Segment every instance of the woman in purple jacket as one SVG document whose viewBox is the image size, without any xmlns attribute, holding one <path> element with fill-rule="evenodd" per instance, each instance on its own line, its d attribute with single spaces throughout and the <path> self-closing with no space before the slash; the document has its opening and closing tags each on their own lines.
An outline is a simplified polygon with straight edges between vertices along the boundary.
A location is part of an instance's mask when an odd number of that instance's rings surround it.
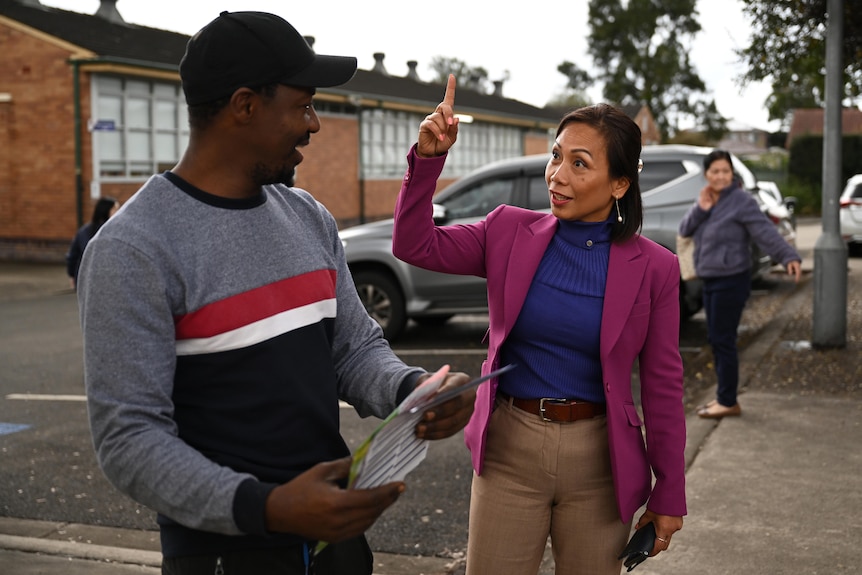
<svg viewBox="0 0 862 575">
<path fill-rule="evenodd" d="M 393 251 L 402 260 L 431 270 L 487 278 L 489 313 L 488 355 L 482 373 L 513 363 L 517 367 L 485 383 L 477 390 L 474 414 L 464 432 L 475 471 L 472 485 L 467 562 L 467 575 L 536 574 L 550 535 L 558 574 L 619 575 L 621 562 L 617 557 L 626 543 L 634 513 L 647 503 L 635 526 L 653 523 L 658 537 L 650 554 L 666 551 L 685 514 L 683 372 L 679 350 L 679 265 L 673 253 L 637 234 L 643 217 L 638 179 L 642 136 L 637 125 L 618 109 L 602 104 L 573 111 L 561 121 L 545 173 L 551 214 L 501 205 L 481 221 L 470 225 L 435 226 L 432 217 L 432 197 L 448 151 L 458 135 L 458 121 L 454 114 L 454 78 L 450 77 L 444 100 L 420 125 L 418 142 L 408 154 L 408 168 L 396 206 Z M 632 370 L 638 361 L 643 422 L 632 394 Z"/>
<path fill-rule="evenodd" d="M 751 263 L 750 244 L 752 239 L 761 250 L 786 267 L 788 273 L 798 282 L 801 274 L 801 258 L 794 248 L 783 238 L 761 210 L 752 196 L 737 185 L 734 176 L 730 154 L 723 150 L 715 150 L 704 158 L 704 167 L 707 183 L 679 225 L 679 234 L 684 237 L 693 236 L 695 245 L 694 259 L 697 276 L 703 280 L 703 297 L 708 339 L 713 350 L 717 381 L 717 398 L 698 408 L 696 413 L 702 418 L 718 418 L 741 415 L 741 408 L 737 400 L 739 373 L 737 346 L 737 332 L 742 313 L 750 293 L 751 277 Z"/>
</svg>

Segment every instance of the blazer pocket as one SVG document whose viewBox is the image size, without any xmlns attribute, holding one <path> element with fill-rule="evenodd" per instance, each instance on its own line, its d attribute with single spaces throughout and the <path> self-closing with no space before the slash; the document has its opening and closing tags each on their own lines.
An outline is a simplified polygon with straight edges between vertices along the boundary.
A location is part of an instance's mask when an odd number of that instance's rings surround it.
<svg viewBox="0 0 862 575">
<path fill-rule="evenodd" d="M 635 427 L 639 427 L 644 425 L 635 405 L 632 403 L 625 403 L 624 408 L 628 421 L 629 425 Z"/>
</svg>

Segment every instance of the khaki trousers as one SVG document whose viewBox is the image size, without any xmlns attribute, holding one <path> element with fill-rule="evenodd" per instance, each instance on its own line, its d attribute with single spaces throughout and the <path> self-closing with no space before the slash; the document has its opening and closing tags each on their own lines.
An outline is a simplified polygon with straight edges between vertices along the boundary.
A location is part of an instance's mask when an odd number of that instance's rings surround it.
<svg viewBox="0 0 862 575">
<path fill-rule="evenodd" d="M 490 421 L 482 476 L 473 476 L 470 512 L 466 575 L 536 575 L 550 535 L 557 575 L 620 575 L 622 561 L 616 558 L 627 543 L 631 522 L 621 523 L 616 505 L 610 465 L 606 420 L 604 416 L 567 423 L 548 422 L 510 405 L 510 400 L 498 399 Z"/>
</svg>

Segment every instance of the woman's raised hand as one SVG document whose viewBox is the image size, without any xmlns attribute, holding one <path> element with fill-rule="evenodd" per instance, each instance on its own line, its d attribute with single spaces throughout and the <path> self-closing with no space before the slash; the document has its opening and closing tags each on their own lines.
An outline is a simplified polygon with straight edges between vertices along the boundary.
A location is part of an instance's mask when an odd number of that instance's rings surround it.
<svg viewBox="0 0 862 575">
<path fill-rule="evenodd" d="M 416 152 L 421 157 L 430 157 L 439 156 L 447 152 L 455 142 L 457 138 L 459 120 L 455 116 L 454 109 L 455 89 L 456 81 L 454 75 L 450 74 L 448 78 L 447 85 L 443 101 L 438 105 L 433 113 L 427 116 L 420 124 Z"/>
</svg>

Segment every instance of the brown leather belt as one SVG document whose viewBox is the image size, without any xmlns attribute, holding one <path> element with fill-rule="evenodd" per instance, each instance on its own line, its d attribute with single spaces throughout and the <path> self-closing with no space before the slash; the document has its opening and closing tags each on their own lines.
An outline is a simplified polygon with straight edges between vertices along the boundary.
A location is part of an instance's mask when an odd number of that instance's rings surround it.
<svg viewBox="0 0 862 575">
<path fill-rule="evenodd" d="M 500 392 L 500 397 L 510 402 L 514 407 L 540 417 L 545 421 L 552 422 L 573 422 L 578 420 L 587 419 L 606 414 L 606 404 L 563 399 L 545 398 L 529 399 L 514 398 Z"/>
</svg>

